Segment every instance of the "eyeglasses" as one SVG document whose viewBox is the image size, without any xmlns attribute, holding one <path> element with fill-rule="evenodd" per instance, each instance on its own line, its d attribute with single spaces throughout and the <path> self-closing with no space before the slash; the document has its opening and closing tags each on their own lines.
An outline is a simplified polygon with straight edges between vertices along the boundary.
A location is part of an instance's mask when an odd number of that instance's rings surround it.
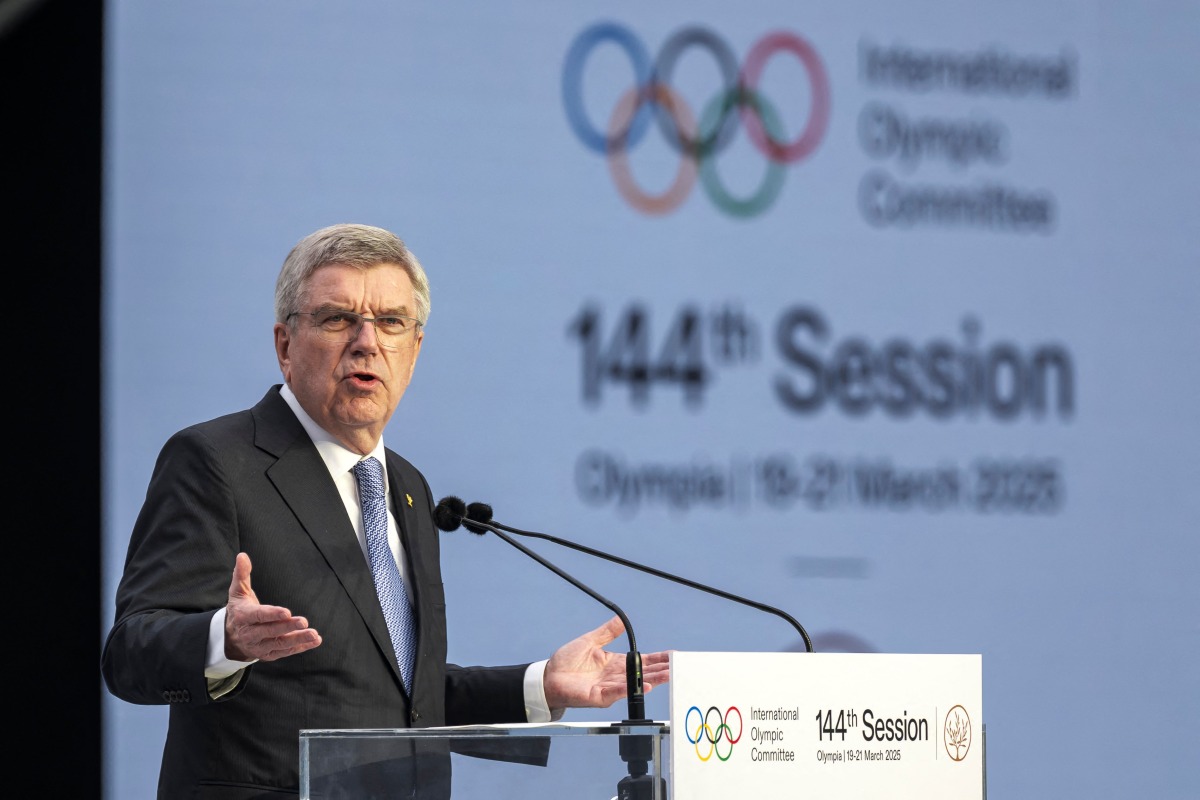
<svg viewBox="0 0 1200 800">
<path fill-rule="evenodd" d="M 312 312 L 293 312 L 287 316 L 289 320 L 292 316 L 310 316 L 313 321 L 313 326 L 320 337 L 327 342 L 345 344 L 357 339 L 365 322 L 374 323 L 377 338 L 381 347 L 397 350 L 423 324 L 415 318 L 403 315 L 387 315 L 370 318 L 357 313 L 340 309 L 319 309 Z"/>
</svg>

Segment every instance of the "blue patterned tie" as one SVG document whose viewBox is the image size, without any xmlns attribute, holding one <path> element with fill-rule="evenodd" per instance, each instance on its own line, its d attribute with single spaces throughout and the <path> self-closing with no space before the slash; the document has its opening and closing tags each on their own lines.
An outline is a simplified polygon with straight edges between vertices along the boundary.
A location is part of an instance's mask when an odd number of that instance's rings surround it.
<svg viewBox="0 0 1200 800">
<path fill-rule="evenodd" d="M 372 574 L 406 691 L 411 692 L 412 671 L 415 648 L 415 635 L 413 614 L 404 582 L 389 546 L 387 536 L 386 488 L 382 466 L 376 458 L 369 457 L 356 463 L 352 470 L 357 481 Z"/>
</svg>

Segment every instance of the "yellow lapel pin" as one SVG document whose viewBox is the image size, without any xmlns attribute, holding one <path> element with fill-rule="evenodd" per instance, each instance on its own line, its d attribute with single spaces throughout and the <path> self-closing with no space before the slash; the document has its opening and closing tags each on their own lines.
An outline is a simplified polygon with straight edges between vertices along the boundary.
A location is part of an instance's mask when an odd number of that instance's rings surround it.
<svg viewBox="0 0 1200 800">
<path fill-rule="evenodd" d="M 406 493 L 405 498 L 406 496 L 407 503 L 409 507 L 413 507 L 413 500 L 411 495 Z"/>
</svg>

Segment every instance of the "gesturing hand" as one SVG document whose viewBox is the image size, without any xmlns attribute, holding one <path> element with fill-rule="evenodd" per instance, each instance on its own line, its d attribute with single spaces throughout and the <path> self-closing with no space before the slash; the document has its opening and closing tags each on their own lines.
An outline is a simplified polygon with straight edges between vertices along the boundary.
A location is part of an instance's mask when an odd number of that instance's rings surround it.
<svg viewBox="0 0 1200 800">
<path fill-rule="evenodd" d="M 238 661 L 270 661 L 310 650 L 321 644 L 322 638 L 316 630 L 309 628 L 307 618 L 292 615 L 288 609 L 277 606 L 260 604 L 251 586 L 251 562 L 247 553 L 239 553 L 236 558 L 226 609 L 225 624 L 225 653 L 227 658 Z"/>
<path fill-rule="evenodd" d="M 553 709 L 574 708 L 605 708 L 628 695 L 626 678 L 626 654 L 605 651 L 603 647 L 625 632 L 625 628 L 619 617 L 615 616 L 603 625 L 560 647 L 547 662 L 544 675 L 544 689 L 549 707 Z M 669 680 L 669 652 L 642 654 L 643 687 L 646 692 Z"/>
</svg>

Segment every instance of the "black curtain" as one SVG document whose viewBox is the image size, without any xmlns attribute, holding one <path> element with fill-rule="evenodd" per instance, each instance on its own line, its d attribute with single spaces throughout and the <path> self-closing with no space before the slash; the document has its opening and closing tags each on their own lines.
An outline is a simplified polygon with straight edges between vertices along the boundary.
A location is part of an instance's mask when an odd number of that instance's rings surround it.
<svg viewBox="0 0 1200 800">
<path fill-rule="evenodd" d="M 0 0 L 0 84 L 3 88 L 5 173 L 4 312 L 0 326 L 7 350 L 5 378 L 8 438 L 6 480 L 13 489 L 5 532 L 7 625 L 3 629 L 8 684 L 3 695 L 10 754 L 9 781 L 40 797 L 100 798 L 102 781 L 100 642 L 104 600 L 101 596 L 101 211 L 103 2 L 88 0 Z"/>
</svg>

